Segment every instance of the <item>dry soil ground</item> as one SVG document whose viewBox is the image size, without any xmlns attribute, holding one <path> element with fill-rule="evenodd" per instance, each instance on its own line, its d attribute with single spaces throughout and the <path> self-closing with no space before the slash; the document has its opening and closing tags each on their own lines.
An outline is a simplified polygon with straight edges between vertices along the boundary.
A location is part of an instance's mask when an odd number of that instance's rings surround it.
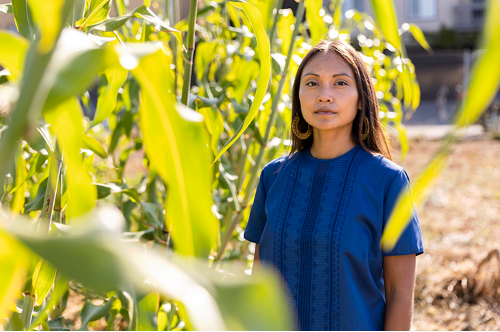
<svg viewBox="0 0 500 332">
<path fill-rule="evenodd" d="M 498 251 L 500 244 L 500 141 L 488 139 L 462 141 L 456 145 L 445 170 L 435 183 L 426 201 L 419 207 L 418 212 L 424 239 L 425 253 L 417 258 L 417 276 L 413 330 L 500 330 L 500 298 L 499 294 L 500 278 L 500 265 Z M 416 181 L 418 176 L 442 142 L 421 140 L 410 142 L 410 151 L 405 161 L 400 164 L 408 171 L 412 181 Z"/>
</svg>

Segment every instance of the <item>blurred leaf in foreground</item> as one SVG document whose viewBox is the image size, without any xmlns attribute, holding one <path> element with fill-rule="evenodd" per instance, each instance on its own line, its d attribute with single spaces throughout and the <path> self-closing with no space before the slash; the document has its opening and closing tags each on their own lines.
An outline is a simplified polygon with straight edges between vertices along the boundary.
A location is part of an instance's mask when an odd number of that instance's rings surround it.
<svg viewBox="0 0 500 332">
<path fill-rule="evenodd" d="M 474 123 L 490 104 L 499 88 L 500 82 L 500 0 L 489 0 L 485 11 L 486 15 L 484 28 L 479 49 L 483 49 L 483 52 L 474 63 L 472 71 L 456 121 L 457 127 L 463 127 Z"/>
<path fill-rule="evenodd" d="M 156 87 L 162 87 L 168 92 L 173 89 L 173 80 L 169 67 L 169 58 L 161 49 L 153 54 L 142 58 L 139 65 L 132 72 L 142 87 L 141 96 L 140 119 L 146 153 L 151 162 L 153 167 L 164 179 L 168 187 L 167 199 L 165 205 L 165 209 L 167 228 L 171 233 L 175 250 L 179 253 L 190 256 L 194 255 L 205 258 L 215 249 L 220 224 L 211 211 L 212 202 L 211 191 L 210 152 L 203 126 L 203 115 L 176 103 L 174 95 L 170 93 L 164 93 Z"/>
</svg>

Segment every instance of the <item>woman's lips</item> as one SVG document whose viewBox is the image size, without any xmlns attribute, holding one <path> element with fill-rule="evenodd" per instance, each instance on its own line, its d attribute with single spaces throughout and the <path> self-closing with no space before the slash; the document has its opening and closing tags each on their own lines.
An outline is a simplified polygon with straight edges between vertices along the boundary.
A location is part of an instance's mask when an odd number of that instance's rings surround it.
<svg viewBox="0 0 500 332">
<path fill-rule="evenodd" d="M 313 112 L 316 114 L 322 115 L 333 114 L 337 113 L 333 111 L 328 109 L 320 109 L 320 110 Z"/>
</svg>

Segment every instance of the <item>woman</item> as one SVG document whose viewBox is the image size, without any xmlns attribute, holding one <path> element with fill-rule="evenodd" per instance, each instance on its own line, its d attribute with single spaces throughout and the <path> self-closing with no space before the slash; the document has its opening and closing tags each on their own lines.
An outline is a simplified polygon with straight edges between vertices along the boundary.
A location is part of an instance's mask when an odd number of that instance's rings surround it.
<svg viewBox="0 0 500 332">
<path fill-rule="evenodd" d="M 280 272 L 290 312 L 297 330 L 409 330 L 411 325 L 414 282 L 415 278 L 415 256 L 423 253 L 421 231 L 415 208 L 409 224 L 393 249 L 388 252 L 383 252 L 380 245 L 382 233 L 399 193 L 410 188 L 410 180 L 405 170 L 391 161 L 390 148 L 378 117 L 378 104 L 370 75 L 360 55 L 346 41 L 321 42 L 310 50 L 298 68 L 292 91 L 292 147 L 289 155 L 273 160 L 263 168 L 244 236 L 247 240 L 256 243 L 254 270 L 263 262 L 272 266 Z"/>
</svg>

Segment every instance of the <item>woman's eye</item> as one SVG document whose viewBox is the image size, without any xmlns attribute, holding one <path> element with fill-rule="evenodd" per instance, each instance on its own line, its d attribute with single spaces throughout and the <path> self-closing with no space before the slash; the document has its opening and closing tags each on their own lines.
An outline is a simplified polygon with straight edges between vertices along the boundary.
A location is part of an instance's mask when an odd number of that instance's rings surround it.
<svg viewBox="0 0 500 332">
<path fill-rule="evenodd" d="M 343 81 L 340 81 L 335 84 L 338 84 L 342 86 L 344 85 L 349 85 L 347 83 Z M 342 82 L 342 85 L 341 84 Z"/>
<path fill-rule="evenodd" d="M 308 82 L 307 81 L 306 86 L 314 86 L 318 84 L 315 82 Z"/>
</svg>

